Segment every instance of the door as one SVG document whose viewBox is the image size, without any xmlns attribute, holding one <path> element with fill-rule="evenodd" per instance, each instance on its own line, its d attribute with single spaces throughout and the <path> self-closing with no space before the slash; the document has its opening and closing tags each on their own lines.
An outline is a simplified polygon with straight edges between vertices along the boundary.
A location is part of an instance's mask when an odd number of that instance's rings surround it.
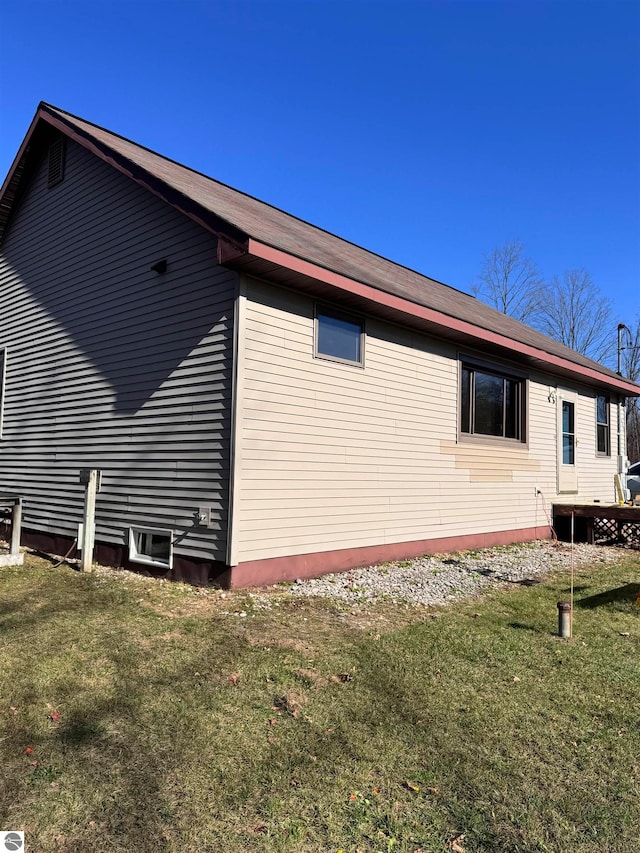
<svg viewBox="0 0 640 853">
<path fill-rule="evenodd" d="M 578 493 L 576 425 L 577 407 L 577 394 L 559 389 L 557 400 L 557 453 L 558 493 Z"/>
</svg>

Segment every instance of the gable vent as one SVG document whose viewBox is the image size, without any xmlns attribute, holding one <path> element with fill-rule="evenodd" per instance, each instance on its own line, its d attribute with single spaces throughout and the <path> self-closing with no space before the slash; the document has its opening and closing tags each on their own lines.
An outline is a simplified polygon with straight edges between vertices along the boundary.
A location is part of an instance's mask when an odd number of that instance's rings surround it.
<svg viewBox="0 0 640 853">
<path fill-rule="evenodd" d="M 48 187 L 50 188 L 62 182 L 64 176 L 65 154 L 65 137 L 60 136 L 52 143 L 49 149 L 48 176 Z"/>
</svg>

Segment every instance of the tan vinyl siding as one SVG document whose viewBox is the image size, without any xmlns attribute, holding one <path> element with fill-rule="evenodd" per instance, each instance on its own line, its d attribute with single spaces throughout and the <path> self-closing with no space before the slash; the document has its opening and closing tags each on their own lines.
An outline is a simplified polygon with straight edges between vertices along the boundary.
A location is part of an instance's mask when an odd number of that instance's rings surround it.
<svg viewBox="0 0 640 853">
<path fill-rule="evenodd" d="M 454 346 L 367 317 L 364 368 L 313 358 L 314 306 L 310 298 L 248 278 L 246 316 L 242 331 L 244 354 L 239 370 L 244 392 L 237 440 L 243 457 L 234 500 L 237 561 L 541 526 L 547 521 L 536 487 L 543 491 L 547 509 L 556 496 L 556 435 L 555 382 L 537 374 L 528 376 L 528 443 L 458 441 L 458 353 Z M 605 459 L 595 466 L 595 398 L 588 389 L 582 389 L 579 408 L 580 464 L 589 498 L 607 493 L 613 470 Z"/>
<path fill-rule="evenodd" d="M 615 406 L 609 405 L 611 456 L 598 455 L 597 450 L 596 411 L 597 398 L 596 393 L 584 390 L 578 399 L 577 424 L 576 428 L 578 444 L 576 450 L 579 484 L 579 500 L 589 502 L 596 498 L 604 502 L 615 502 L 614 477 L 617 465 L 616 446 L 617 441 L 615 417 Z"/>
<path fill-rule="evenodd" d="M 102 541 L 125 546 L 129 524 L 172 529 L 177 537 L 174 553 L 224 561 L 226 553 L 230 430 L 231 364 L 236 274 L 217 266 L 215 241 L 209 234 L 77 145 L 69 141 L 64 180 L 53 189 L 47 189 L 46 157 L 34 176 L 9 227 L 2 248 L 0 291 L 6 317 L 0 329 L 0 345 L 8 348 L 5 427 L 0 447 L 0 490 L 25 497 L 24 526 L 31 529 L 74 536 L 82 516 L 83 497 L 79 469 L 96 467 L 103 472 L 103 487 L 97 498 L 96 537 Z M 198 506 L 211 506 L 214 524 L 211 529 L 194 526 Z M 162 276 L 149 269 L 160 258 L 168 258 L 168 271 Z"/>
</svg>

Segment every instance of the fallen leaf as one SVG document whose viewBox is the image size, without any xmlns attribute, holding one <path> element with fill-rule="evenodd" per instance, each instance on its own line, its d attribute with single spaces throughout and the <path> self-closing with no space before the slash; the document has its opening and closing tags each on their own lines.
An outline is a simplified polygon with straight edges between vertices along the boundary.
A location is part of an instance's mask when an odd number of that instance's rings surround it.
<svg viewBox="0 0 640 853">
<path fill-rule="evenodd" d="M 10 709 L 14 715 L 17 715 L 18 711 L 18 709 L 12 706 L 10 706 Z"/>
<path fill-rule="evenodd" d="M 24 754 L 28 756 L 32 754 L 34 750 L 33 747 L 29 746 L 24 750 Z"/>
<path fill-rule="evenodd" d="M 622 637 L 629 637 L 631 636 L 630 632 L 619 632 L 619 635 Z"/>
<path fill-rule="evenodd" d="M 373 788 L 373 793 L 376 794 L 380 794 L 380 788 L 376 786 L 376 787 Z"/>
<path fill-rule="evenodd" d="M 51 715 L 49 715 L 49 719 L 50 719 L 54 722 L 58 722 L 60 719 L 60 713 L 57 711 L 53 711 Z"/>
<path fill-rule="evenodd" d="M 352 793 L 349 798 L 350 802 L 352 802 L 357 800 L 357 795 L 354 793 Z"/>
<path fill-rule="evenodd" d="M 235 673 L 233 673 L 229 676 L 228 681 L 228 683 L 233 686 L 237 686 L 239 682 L 239 674 Z"/>
<path fill-rule="evenodd" d="M 269 720 L 269 724 L 272 726 L 274 726 L 277 724 L 277 720 L 274 718 L 270 718 Z"/>
<path fill-rule="evenodd" d="M 466 838 L 464 832 L 449 841 L 446 848 L 450 850 L 454 853 L 465 853 L 465 848 L 463 847 L 461 842 Z"/>
<path fill-rule="evenodd" d="M 439 795 L 440 793 L 439 788 L 435 787 L 432 787 L 428 786 L 427 789 L 429 792 L 435 795 Z"/>
<path fill-rule="evenodd" d="M 515 683 L 519 683 L 521 680 L 518 676 L 514 676 L 513 678 L 513 682 Z"/>
</svg>

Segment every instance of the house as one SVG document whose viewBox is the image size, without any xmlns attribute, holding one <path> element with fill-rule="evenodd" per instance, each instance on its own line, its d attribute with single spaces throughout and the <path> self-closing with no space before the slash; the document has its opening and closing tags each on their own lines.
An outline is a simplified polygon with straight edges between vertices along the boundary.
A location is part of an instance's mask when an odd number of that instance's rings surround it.
<svg viewBox="0 0 640 853">
<path fill-rule="evenodd" d="M 3 185 L 0 198 L 1 389 L 0 490 L 23 498 L 23 543 L 64 555 L 80 534 L 87 469 L 101 472 L 95 515 L 96 560 L 202 584 L 213 582 L 242 587 L 427 553 L 548 537 L 550 505 L 559 501 L 612 501 L 624 440 L 623 398 L 640 395 L 640 387 L 463 293 L 374 254 L 84 120 L 42 102 Z"/>
</svg>

